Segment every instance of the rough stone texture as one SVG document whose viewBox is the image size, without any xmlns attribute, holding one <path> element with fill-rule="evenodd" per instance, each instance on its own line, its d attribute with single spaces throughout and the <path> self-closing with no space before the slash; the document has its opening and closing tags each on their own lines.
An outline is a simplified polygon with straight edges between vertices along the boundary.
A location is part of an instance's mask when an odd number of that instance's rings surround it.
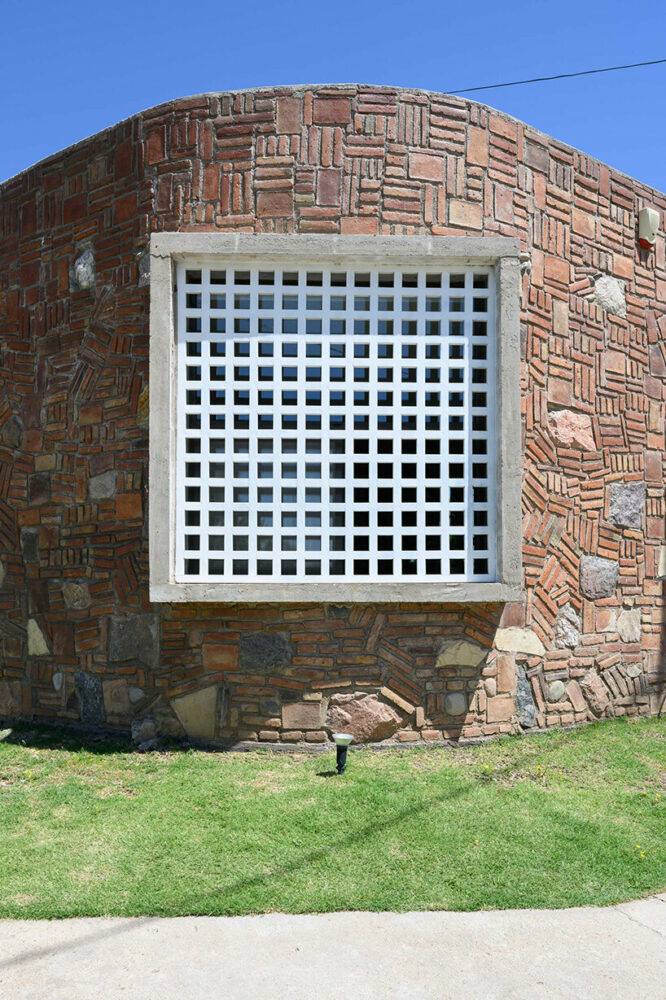
<svg viewBox="0 0 666 1000">
<path fill-rule="evenodd" d="M 23 425 L 17 416 L 11 416 L 4 424 L 0 436 L 2 442 L 10 448 L 15 449 L 21 448 L 23 440 Z"/>
<path fill-rule="evenodd" d="M 132 615 L 122 618 L 115 617 L 110 620 L 109 628 L 108 659 L 113 662 L 121 662 L 135 660 L 147 666 L 156 666 L 159 656 L 159 634 L 158 617 L 154 614 L 145 614 L 141 615 Z"/>
<path fill-rule="evenodd" d="M 87 248 L 73 261 L 70 272 L 70 287 L 72 291 L 86 290 L 92 288 L 95 282 L 95 263 L 93 249 Z"/>
<path fill-rule="evenodd" d="M 629 611 L 625 610 L 620 613 L 617 619 L 617 630 L 623 643 L 639 643 L 641 639 L 641 613 L 639 609 Z"/>
<path fill-rule="evenodd" d="M 29 656 L 45 656 L 49 654 L 50 650 L 39 624 L 35 619 L 29 619 L 27 626 L 27 644 Z"/>
<path fill-rule="evenodd" d="M 317 730 L 321 729 L 324 719 L 324 713 L 322 702 L 297 702 L 284 705 L 282 709 L 282 724 L 285 729 Z M 278 713 L 270 712 L 264 714 L 271 715 Z"/>
<path fill-rule="evenodd" d="M 131 733 L 132 739 L 135 743 L 140 745 L 148 742 L 154 739 L 157 735 L 157 729 L 154 719 L 147 717 L 142 719 L 134 721 L 131 726 Z"/>
<path fill-rule="evenodd" d="M 457 666 L 462 667 L 478 667 L 487 656 L 489 650 L 478 643 L 468 639 L 452 639 L 442 638 L 435 644 L 436 663 L 437 667 Z"/>
<path fill-rule="evenodd" d="M 218 686 L 210 686 L 185 695 L 171 699 L 171 704 L 187 736 L 194 738 L 207 739 L 212 738 L 216 731 L 216 713 L 218 694 Z"/>
<path fill-rule="evenodd" d="M 10 717 L 20 715 L 22 710 L 22 706 L 21 685 L 19 681 L 12 681 L 0 680 L 0 716 Z"/>
<path fill-rule="evenodd" d="M 564 409 L 549 413 L 548 418 L 548 429 L 551 436 L 558 445 L 567 448 L 571 448 L 587 452 L 592 452 L 596 450 L 590 415 Z"/>
<path fill-rule="evenodd" d="M 118 679 L 114 680 L 102 681 L 104 707 L 107 720 L 114 718 L 122 720 L 126 720 L 131 714 L 131 708 L 127 683 L 124 679 Z"/>
<path fill-rule="evenodd" d="M 20 534 L 20 541 L 23 558 L 26 563 L 32 563 L 39 562 L 40 555 L 39 544 L 39 533 L 38 529 L 32 528 L 22 528 Z"/>
<path fill-rule="evenodd" d="M 550 703 L 556 703 L 561 701 L 564 697 L 566 690 L 565 684 L 560 680 L 555 680 L 549 684 L 547 691 L 547 698 Z"/>
<path fill-rule="evenodd" d="M 99 475 L 91 477 L 88 482 L 88 493 L 91 500 L 98 500 L 110 498 L 116 494 L 117 476 L 116 471 L 108 471 Z"/>
<path fill-rule="evenodd" d="M 570 648 L 574 648 L 579 644 L 581 623 L 580 619 L 571 605 L 567 604 L 562 609 L 555 620 L 554 627 L 554 647 L 559 649 Z"/>
<path fill-rule="evenodd" d="M 641 524 L 641 518 L 646 496 L 646 485 L 642 482 L 631 482 L 629 483 L 613 483 L 610 487 L 610 502 L 609 519 L 612 523 L 626 527 L 639 528 Z"/>
<path fill-rule="evenodd" d="M 517 681 L 516 706 L 518 713 L 518 721 L 521 727 L 526 728 L 530 728 L 534 726 L 536 718 L 536 708 L 530 683 L 523 666 L 519 664 L 517 667 Z"/>
<path fill-rule="evenodd" d="M 75 610 L 84 610 L 91 606 L 91 599 L 87 583 L 66 582 L 63 586 L 63 597 L 66 607 Z"/>
<path fill-rule="evenodd" d="M 275 670 L 281 670 L 290 665 L 293 654 L 293 648 L 287 635 L 280 633 L 258 632 L 252 632 L 241 635 L 239 646 L 239 665 L 241 670 L 260 671 L 269 672 Z"/>
<path fill-rule="evenodd" d="M 571 680 L 567 685 L 566 690 L 568 697 L 571 702 L 573 707 L 576 712 L 585 712 L 587 707 L 580 686 L 575 680 Z"/>
<path fill-rule="evenodd" d="M 60 671 L 56 671 L 52 677 L 52 681 L 53 687 L 56 692 L 60 692 L 62 690 L 63 682 L 63 673 Z"/>
<path fill-rule="evenodd" d="M 594 714 L 598 716 L 606 714 L 610 706 L 610 697 L 607 689 L 600 676 L 593 670 L 589 670 L 580 682 L 580 686 L 583 691 L 587 701 Z"/>
<path fill-rule="evenodd" d="M 468 700 L 466 696 L 460 692 L 451 692 L 446 696 L 445 703 L 445 713 L 453 717 L 457 717 L 466 713 L 468 709 Z"/>
<path fill-rule="evenodd" d="M 583 556 L 580 561 L 580 589 L 584 596 L 592 600 L 596 600 L 614 595 L 617 587 L 619 571 L 618 562 L 594 556 Z"/>
<path fill-rule="evenodd" d="M 74 675 L 74 684 L 79 700 L 80 722 L 91 725 L 103 724 L 106 720 L 104 704 L 104 699 L 102 683 L 99 677 L 78 669 Z"/>
<path fill-rule="evenodd" d="M 214 736 L 227 740 L 321 740 L 322 729 L 283 729 L 280 706 L 343 693 L 376 692 L 402 718 L 399 739 L 494 736 L 518 730 L 516 661 L 526 661 L 541 727 L 588 719 L 567 700 L 541 700 L 551 677 L 576 683 L 599 714 L 645 715 L 657 709 L 662 688 L 666 565 L 664 484 L 666 389 L 664 292 L 666 273 L 663 232 L 653 254 L 636 251 L 634 206 L 647 203 L 666 213 L 666 197 L 480 104 L 419 92 L 349 86 L 205 95 L 144 112 L 0 185 L 0 330 L 2 334 L 0 397 L 0 561 L 6 568 L 0 613 L 0 682 L 19 683 L 23 710 L 39 719 L 73 718 L 76 669 L 128 684 L 129 705 L 154 719 L 155 731 L 183 736 L 185 731 L 167 700 L 174 694 L 218 686 Z M 513 607 L 453 604 L 317 604 L 262 604 L 152 605 L 148 590 L 149 234 L 186 230 L 285 234 L 513 236 L 521 242 L 523 602 Z M 645 502 L 626 524 L 608 520 L 612 489 L 645 481 Z M 578 562 L 595 557 L 612 561 L 607 598 L 581 593 Z M 580 616 L 580 646 L 559 648 L 561 609 L 569 603 Z M 69 291 L 70 267 L 88 248 L 94 259 L 95 283 Z M 622 609 L 641 609 L 641 639 L 629 649 L 617 630 Z M 27 660 L 27 621 L 35 617 L 51 651 L 43 660 Z M 90 601 L 67 603 L 63 584 L 86 582 Z M 155 626 L 135 631 L 117 623 L 155 614 Z M 604 679 L 582 681 L 580 673 L 596 662 Z M 528 639 L 503 636 L 500 627 L 527 631 Z M 466 702 L 458 715 L 450 714 L 454 701 Z"/>
<path fill-rule="evenodd" d="M 626 318 L 627 312 L 624 281 L 607 275 L 602 275 L 596 279 L 594 285 L 593 298 L 596 303 L 609 313 Z"/>
<path fill-rule="evenodd" d="M 380 701 L 376 695 L 357 693 L 353 695 L 334 695 L 331 699 L 328 712 L 328 728 L 333 732 L 344 732 L 352 734 L 356 743 L 375 742 L 387 739 L 393 735 L 402 724 L 402 719 L 397 711 Z"/>
<path fill-rule="evenodd" d="M 542 656 L 546 653 L 543 644 L 537 635 L 532 630 L 515 627 L 498 628 L 495 638 L 495 647 L 502 652 L 521 653 L 537 656 Z"/>
</svg>

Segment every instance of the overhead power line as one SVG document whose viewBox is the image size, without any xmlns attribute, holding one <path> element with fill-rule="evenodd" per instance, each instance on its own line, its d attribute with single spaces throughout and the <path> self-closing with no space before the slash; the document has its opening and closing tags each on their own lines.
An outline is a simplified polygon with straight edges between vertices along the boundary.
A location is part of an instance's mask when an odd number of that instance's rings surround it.
<svg viewBox="0 0 666 1000">
<path fill-rule="evenodd" d="M 523 80 L 473 87 L 460 90 L 449 90 L 444 92 L 455 95 L 467 93 L 482 90 L 486 90 L 561 79 L 628 69 L 666 63 L 666 59 L 661 59 L 617 66 L 589 70 L 572 73 L 567 73 Z"/>
</svg>

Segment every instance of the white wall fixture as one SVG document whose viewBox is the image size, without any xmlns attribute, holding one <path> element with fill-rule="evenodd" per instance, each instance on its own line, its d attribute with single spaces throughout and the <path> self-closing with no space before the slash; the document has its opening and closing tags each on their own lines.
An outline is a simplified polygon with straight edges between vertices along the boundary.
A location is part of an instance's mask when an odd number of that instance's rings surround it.
<svg viewBox="0 0 666 1000">
<path fill-rule="evenodd" d="M 638 217 L 638 228 L 639 242 L 640 246 L 647 249 L 651 248 L 655 245 L 658 231 L 659 221 L 659 215 L 658 211 L 650 207 L 644 207 L 639 210 Z"/>
</svg>

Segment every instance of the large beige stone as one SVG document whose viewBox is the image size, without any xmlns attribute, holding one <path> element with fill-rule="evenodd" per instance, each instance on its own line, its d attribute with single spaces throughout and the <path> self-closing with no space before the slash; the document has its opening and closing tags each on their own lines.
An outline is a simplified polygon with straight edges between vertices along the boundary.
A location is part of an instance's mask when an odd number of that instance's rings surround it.
<svg viewBox="0 0 666 1000">
<path fill-rule="evenodd" d="M 216 713 L 218 689 L 216 685 L 212 685 L 176 698 L 171 700 L 171 705 L 180 723 L 188 736 L 195 738 L 214 738 L 216 727 Z"/>
<path fill-rule="evenodd" d="M 352 695 L 335 695 L 331 698 L 328 717 L 328 726 L 334 732 L 352 733 L 355 743 L 375 742 L 387 739 L 395 733 L 402 723 L 401 717 L 396 710 L 382 702 L 373 694 L 356 693 Z"/>
<path fill-rule="evenodd" d="M 488 654 L 488 649 L 473 640 L 465 638 L 442 638 L 435 644 L 436 666 L 441 667 L 451 666 L 460 667 L 478 667 Z"/>
<path fill-rule="evenodd" d="M 41 629 L 36 619 L 29 619 L 27 627 L 27 634 L 28 656 L 44 656 L 50 653 L 48 645 Z"/>
<path fill-rule="evenodd" d="M 622 641 L 626 643 L 637 643 L 641 641 L 641 613 L 639 608 L 631 611 L 625 610 L 620 613 L 617 619 L 617 630 Z"/>
<path fill-rule="evenodd" d="M 322 706 L 321 702 L 304 701 L 282 705 L 282 726 L 287 729 L 316 730 L 322 729 Z"/>
<path fill-rule="evenodd" d="M 509 721 L 515 713 L 515 703 L 513 697 L 498 696 L 487 701 L 487 717 L 489 723 Z"/>
<path fill-rule="evenodd" d="M 555 442 L 563 447 L 584 451 L 595 451 L 596 447 L 593 435 L 591 417 L 587 414 L 577 413 L 570 410 L 564 409 L 548 414 L 548 431 Z"/>
<path fill-rule="evenodd" d="M 498 629 L 495 636 L 495 648 L 501 652 L 522 653 L 535 656 L 545 656 L 545 649 L 540 639 L 532 630 L 525 628 L 510 627 Z"/>
<path fill-rule="evenodd" d="M 666 545 L 662 545 L 660 549 L 658 565 L 658 573 L 657 571 L 658 578 L 662 579 L 666 578 Z"/>
<path fill-rule="evenodd" d="M 127 682 L 123 679 L 103 680 L 103 695 L 105 712 L 108 720 L 110 717 L 125 718 L 131 714 L 131 707 Z"/>
</svg>

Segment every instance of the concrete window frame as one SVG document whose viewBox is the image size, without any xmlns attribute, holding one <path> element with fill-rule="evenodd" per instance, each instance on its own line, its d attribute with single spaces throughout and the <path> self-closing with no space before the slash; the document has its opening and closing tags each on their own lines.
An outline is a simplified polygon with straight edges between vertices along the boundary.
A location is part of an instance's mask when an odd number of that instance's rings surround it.
<svg viewBox="0 0 666 1000">
<path fill-rule="evenodd" d="M 411 602 L 501 603 L 520 599 L 522 590 L 520 363 L 520 240 L 506 237 L 360 236 L 231 234 L 215 233 L 153 233 L 150 246 L 150 382 L 149 553 L 150 599 L 155 602 Z M 175 575 L 176 388 L 175 275 L 177 263 L 203 258 L 231 258 L 247 266 L 258 260 L 299 266 L 341 262 L 384 267 L 491 266 L 495 270 L 497 359 L 496 402 L 496 477 L 497 581 L 486 582 L 291 583 L 287 582 L 233 583 L 176 582 Z"/>
</svg>

